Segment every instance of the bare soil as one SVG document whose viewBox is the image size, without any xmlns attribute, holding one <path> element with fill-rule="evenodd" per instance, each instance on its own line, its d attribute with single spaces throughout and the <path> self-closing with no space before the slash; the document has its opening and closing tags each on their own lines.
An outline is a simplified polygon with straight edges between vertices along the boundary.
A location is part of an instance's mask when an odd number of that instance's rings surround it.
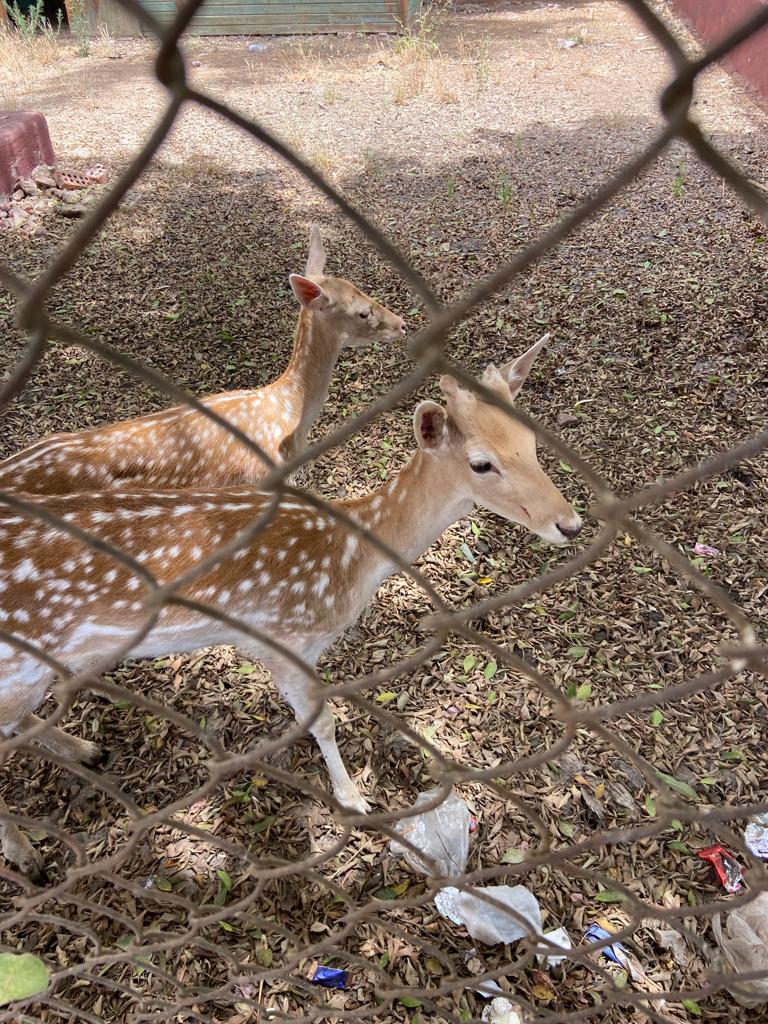
<svg viewBox="0 0 768 1024">
<path fill-rule="evenodd" d="M 379 808 L 407 807 L 433 781 L 432 758 L 396 731 L 403 721 L 463 766 L 504 769 L 539 754 L 540 766 L 511 774 L 507 793 L 474 783 L 461 788 L 478 820 L 469 866 L 496 883 L 527 884 L 541 901 L 547 928 L 565 925 L 575 943 L 595 919 L 622 929 L 631 916 L 614 892 L 622 884 L 650 908 L 627 942 L 647 974 L 619 989 L 579 964 L 549 975 L 508 947 L 474 948 L 465 931 L 436 914 L 424 880 L 391 856 L 379 831 L 355 831 L 339 853 L 332 848 L 343 834 L 321 803 L 258 775 L 239 777 L 188 806 L 180 818 L 211 835 L 210 843 L 164 825 L 148 832 L 115 869 L 103 862 L 126 846 L 131 828 L 124 805 L 94 785 L 31 754 L 12 757 L 0 780 L 8 804 L 77 836 L 98 873 L 68 883 L 1 936 L 7 947 L 35 951 L 72 976 L 58 983 L 56 1004 L 31 1004 L 26 1020 L 263 1020 L 268 1010 L 290 1019 L 475 1020 L 485 1004 L 460 978 L 497 968 L 533 1019 L 627 1021 L 650 1019 L 628 1001 L 655 989 L 673 991 L 656 1020 L 748 1020 L 727 992 L 705 993 L 708 958 L 692 944 L 678 962 L 662 944 L 653 912 L 685 907 L 691 934 L 712 945 L 710 920 L 694 908 L 724 894 L 697 852 L 724 834 L 705 813 L 728 806 L 738 838 L 738 808 L 765 799 L 766 694 L 762 680 L 749 672 L 684 698 L 578 729 L 563 755 L 564 728 L 551 699 L 530 681 L 458 639 L 392 684 L 388 728 L 338 703 L 341 752 Z M 189 39 L 191 81 L 273 130 L 309 158 L 399 244 L 447 303 L 575 207 L 652 138 L 661 122 L 656 101 L 672 70 L 667 57 L 622 5 L 607 2 L 503 3 L 443 15 L 433 31 L 405 41 L 392 37 L 270 39 L 264 52 L 249 54 L 246 39 Z M 622 495 L 751 437 L 766 424 L 768 355 L 765 229 L 713 172 L 676 144 L 610 206 L 454 332 L 450 355 L 474 371 L 507 359 L 550 330 L 556 341 L 524 390 L 524 406 L 552 428 L 563 411 L 578 419 L 560 433 Z M 422 325 L 422 305 L 334 209 L 281 161 L 215 116 L 189 108 L 132 195 L 49 298 L 56 317 L 102 337 L 197 393 L 263 384 L 285 366 L 295 316 L 286 275 L 302 268 L 309 224 L 319 220 L 327 240 L 330 267 Z M 476 623 L 482 633 L 515 652 L 584 707 L 612 704 L 708 672 L 736 631 L 668 562 L 626 534 L 589 568 L 537 597 Z M 97 43 L 86 59 L 62 42 L 53 61 L 0 77 L 2 103 L 44 110 L 61 166 L 77 170 L 101 161 L 118 174 L 153 128 L 167 99 L 154 79 L 149 42 L 121 40 Z M 764 456 L 639 513 L 640 520 L 692 559 L 697 541 L 721 552 L 696 564 L 730 593 L 766 639 L 768 459 Z M 280 733 L 289 719 L 272 688 L 230 649 L 119 667 L 111 678 L 203 722 L 233 752 Z M 106 775 L 149 812 L 192 794 L 207 779 L 207 755 L 193 735 L 133 705 L 84 695 L 70 717 L 72 730 L 111 749 Z M 40 368 L 4 417 L 0 455 L 50 433 L 126 417 L 165 404 L 162 396 L 79 350 L 53 342 Z M 419 563 L 429 580 L 457 607 L 523 583 L 568 558 L 482 511 L 448 531 Z M 320 667 L 339 682 L 402 661 L 428 640 L 418 624 L 430 605 L 414 584 L 399 576 L 386 583 L 359 625 L 329 651 Z M 329 498 L 362 492 L 398 469 L 410 453 L 412 398 L 312 466 L 309 482 Z M 738 84 L 714 68 L 699 83 L 693 111 L 712 141 L 752 179 L 762 180 L 768 154 L 765 117 Z M 351 352 L 341 363 L 315 438 L 383 393 L 408 369 L 408 355 L 392 350 Z M 0 231 L 0 260 L 30 278 L 43 271 L 73 227 L 51 215 L 41 237 Z M 653 830 L 663 798 L 628 762 L 622 743 L 676 780 L 683 810 L 669 827 Z M 305 984 L 314 946 L 339 933 L 333 964 L 352 970 L 347 992 L 329 992 Z M 275 754 L 275 764 L 325 786 L 320 754 L 307 739 Z M 0 293 L 1 360 L 9 372 L 27 341 L 13 326 L 13 301 Z M 330 852 L 310 872 L 292 868 L 256 885 L 241 851 L 272 865 Z M 568 463 L 542 454 L 566 494 L 585 509 L 594 497 Z M 38 836 L 56 882 L 73 862 L 65 845 Z M 202 909 L 218 902 L 245 907 L 188 935 Z M 164 946 L 129 964 L 122 953 L 132 932 L 142 944 Z M 556 866 L 517 863 L 548 845 L 561 856 Z M 2 883 L 5 912 L 19 905 L 19 888 Z M 372 901 L 367 916 L 343 930 L 347 915 Z"/>
</svg>

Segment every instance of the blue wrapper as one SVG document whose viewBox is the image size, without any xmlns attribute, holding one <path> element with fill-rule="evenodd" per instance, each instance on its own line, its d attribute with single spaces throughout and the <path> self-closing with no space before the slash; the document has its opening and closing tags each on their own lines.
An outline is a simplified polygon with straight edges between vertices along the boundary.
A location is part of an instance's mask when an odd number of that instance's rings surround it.
<svg viewBox="0 0 768 1024">
<path fill-rule="evenodd" d="M 348 978 L 348 974 L 346 970 L 339 969 L 317 965 L 312 969 L 309 980 L 313 983 L 329 988 L 342 990 L 346 988 Z"/>
<path fill-rule="evenodd" d="M 627 968 L 627 961 L 624 946 L 617 942 L 602 948 L 599 953 L 623 968 Z M 587 930 L 584 935 L 584 939 L 591 942 L 601 941 L 611 938 L 611 933 L 596 924 L 592 924 Z"/>
</svg>

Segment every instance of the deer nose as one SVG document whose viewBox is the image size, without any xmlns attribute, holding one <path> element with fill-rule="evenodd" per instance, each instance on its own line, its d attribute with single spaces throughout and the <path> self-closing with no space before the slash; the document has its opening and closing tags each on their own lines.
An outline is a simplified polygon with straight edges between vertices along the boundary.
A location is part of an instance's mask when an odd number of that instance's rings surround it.
<svg viewBox="0 0 768 1024">
<path fill-rule="evenodd" d="M 570 540 L 578 536 L 582 530 L 583 524 L 580 519 L 577 518 L 569 524 L 565 524 L 557 523 L 557 528 L 564 537 Z"/>
<path fill-rule="evenodd" d="M 399 319 L 399 328 L 400 334 L 404 336 L 407 332 L 407 328 L 406 323 L 403 319 Z"/>
</svg>

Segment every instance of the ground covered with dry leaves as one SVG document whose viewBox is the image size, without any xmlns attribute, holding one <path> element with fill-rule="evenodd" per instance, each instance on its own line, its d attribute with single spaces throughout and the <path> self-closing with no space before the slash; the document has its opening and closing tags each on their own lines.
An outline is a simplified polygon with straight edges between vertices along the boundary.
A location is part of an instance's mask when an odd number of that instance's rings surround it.
<svg viewBox="0 0 768 1024">
<path fill-rule="evenodd" d="M 77 836 L 100 873 L 84 872 L 2 934 L 6 947 L 33 949 L 65 973 L 54 1004 L 29 1008 L 28 1020 L 265 1020 L 275 1010 L 289 1019 L 477 1020 L 484 1002 L 460 979 L 492 969 L 526 1006 L 526 1021 L 562 1014 L 613 1022 L 649 1019 L 622 998 L 664 989 L 678 992 L 655 1019 L 747 1020 L 727 993 L 701 995 L 712 927 L 695 909 L 723 893 L 697 852 L 718 837 L 697 820 L 711 807 L 738 808 L 765 797 L 766 696 L 760 677 L 746 673 L 687 697 L 578 727 L 564 751 L 565 727 L 551 696 L 483 651 L 457 640 L 374 696 L 390 711 L 388 726 L 338 703 L 341 752 L 378 809 L 397 810 L 433 784 L 434 758 L 396 731 L 403 722 L 463 766 L 507 774 L 507 793 L 472 783 L 460 789 L 478 820 L 468 867 L 494 882 L 526 883 L 540 900 L 547 928 L 565 925 L 574 941 L 598 918 L 619 930 L 631 920 L 622 886 L 652 909 L 685 908 L 693 942 L 665 946 L 658 921 L 639 922 L 627 944 L 647 973 L 642 983 L 573 964 L 546 974 L 520 948 L 480 947 L 435 911 L 425 879 L 391 856 L 378 829 L 344 835 L 322 804 L 256 773 L 239 776 L 178 812 L 195 836 L 164 824 L 144 833 L 124 856 L 131 819 L 118 798 L 32 755 L 16 756 L 2 770 L 2 791 L 11 806 Z M 433 32 L 410 38 L 279 39 L 250 54 L 243 39 L 188 41 L 192 80 L 271 128 L 310 159 L 398 243 L 447 303 L 571 210 L 649 141 L 659 122 L 655 100 L 671 70 L 662 52 L 620 5 L 602 2 L 513 3 L 443 16 Z M 622 495 L 746 439 L 764 426 L 768 380 L 765 230 L 713 173 L 677 144 L 608 208 L 454 332 L 450 354 L 474 371 L 515 354 L 549 330 L 555 340 L 524 391 L 524 407 L 555 429 Z M 286 274 L 302 269 L 309 223 L 323 224 L 331 271 L 348 277 L 420 326 L 422 307 L 368 245 L 292 171 L 212 115 L 187 109 L 131 198 L 50 297 L 56 317 L 97 334 L 197 393 L 264 384 L 286 364 L 295 315 Z M 596 563 L 548 591 L 475 623 L 483 634 L 524 658 L 582 709 L 608 706 L 708 672 L 736 631 L 662 556 L 622 534 Z M 119 173 L 154 124 L 164 97 L 152 79 L 149 43 L 99 42 L 86 59 L 63 47 L 55 60 L 0 79 L 1 102 L 44 110 L 61 163 L 78 170 L 99 161 Z M 765 636 L 767 462 L 764 456 L 639 513 L 639 517 L 726 589 Z M 180 710 L 237 752 L 286 728 L 289 716 L 260 670 L 227 648 L 116 668 L 113 680 Z M 70 729 L 111 749 L 106 776 L 147 813 L 181 800 L 206 782 L 208 755 L 193 735 L 137 706 L 84 695 L 68 720 Z M 78 350 L 56 343 L 4 419 L 0 450 L 5 455 L 47 433 L 126 417 L 165 404 L 159 394 Z M 482 511 L 447 532 L 418 565 L 456 608 L 521 584 L 569 557 Z M 396 664 L 426 644 L 427 598 L 399 576 L 386 583 L 359 624 L 327 653 L 320 667 L 336 682 Z M 311 483 L 328 498 L 360 493 L 396 472 L 413 448 L 410 420 L 415 395 L 311 467 Z M 693 110 L 712 139 L 750 178 L 761 180 L 768 154 L 765 118 L 736 83 L 715 69 L 702 79 Z M 316 437 L 384 393 L 409 366 L 402 350 L 343 355 Z M 0 253 L 18 273 L 39 274 L 73 227 L 52 216 L 39 238 L 3 232 Z M 352 971 L 347 992 L 327 992 L 306 983 L 312 946 L 335 942 L 334 964 Z M 653 830 L 663 797 L 630 761 L 629 750 L 669 776 L 684 811 L 663 831 Z M 274 755 L 274 764 L 324 787 L 326 779 L 316 747 L 306 738 Z M 586 509 L 593 496 L 568 463 L 545 453 L 542 458 L 570 499 Z M 3 367 L 10 368 L 23 350 L 8 295 L 0 295 Z M 73 864 L 64 844 L 37 833 L 56 883 Z M 189 998 L 185 1010 L 160 1010 L 151 997 Z M 125 961 L 131 935 L 155 950 Z M 17 886 L 1 884 L 6 911 L 21 899 Z M 268 874 L 255 875 L 237 852 L 245 847 Z M 696 542 L 719 549 L 716 556 L 695 556 Z M 515 762 L 538 755 L 536 766 L 513 772 Z M 434 380 L 421 396 L 438 397 Z"/>
</svg>

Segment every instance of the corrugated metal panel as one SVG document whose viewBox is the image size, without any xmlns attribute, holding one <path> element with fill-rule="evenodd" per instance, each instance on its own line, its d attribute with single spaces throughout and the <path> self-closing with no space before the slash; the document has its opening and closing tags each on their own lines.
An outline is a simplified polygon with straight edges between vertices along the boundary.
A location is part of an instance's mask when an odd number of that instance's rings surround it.
<svg viewBox="0 0 768 1024">
<path fill-rule="evenodd" d="M 707 45 L 717 42 L 765 5 L 768 0 L 673 0 L 673 4 L 686 18 Z M 727 55 L 723 62 L 745 78 L 758 92 L 763 100 L 768 100 L 768 28 L 764 27 Z"/>
<path fill-rule="evenodd" d="M 401 17 L 408 16 L 413 5 L 418 6 L 417 0 L 283 0 L 206 0 L 194 18 L 189 31 L 194 35 L 257 35 L 350 32 L 395 32 L 399 30 Z M 121 9 L 115 0 L 101 0 L 97 17 L 116 35 L 139 35 L 138 27 L 121 16 Z M 177 9 L 175 0 L 141 0 L 143 6 L 154 15 L 161 24 L 169 24 L 175 17 Z"/>
</svg>

